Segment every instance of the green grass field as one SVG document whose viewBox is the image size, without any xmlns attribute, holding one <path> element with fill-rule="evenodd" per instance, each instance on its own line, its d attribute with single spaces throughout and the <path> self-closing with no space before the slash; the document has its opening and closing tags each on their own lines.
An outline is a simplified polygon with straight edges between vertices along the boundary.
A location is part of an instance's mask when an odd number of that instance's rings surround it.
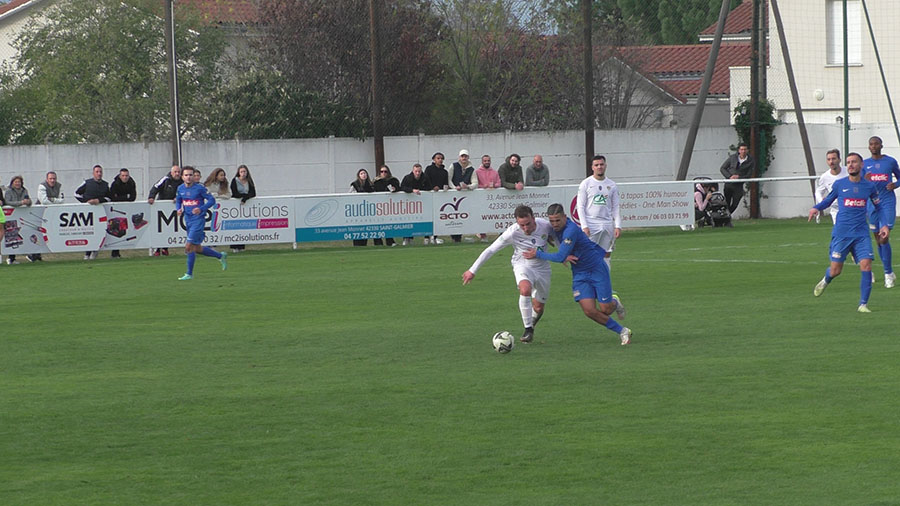
<svg viewBox="0 0 900 506">
<path fill-rule="evenodd" d="M 0 505 L 140 504 L 548 504 L 900 504 L 898 317 L 900 290 L 874 286 L 868 315 L 856 313 L 860 271 L 850 263 L 820 299 L 811 295 L 826 266 L 830 227 L 789 221 L 741 221 L 732 229 L 626 231 L 613 258 L 613 285 L 626 303 L 634 344 L 620 347 L 617 335 L 586 319 L 571 298 L 571 273 L 555 264 L 552 295 L 533 342 L 502 356 L 491 350 L 490 335 L 502 329 L 522 334 L 508 249 L 488 262 L 470 286 L 462 287 L 459 277 L 481 251 L 481 244 L 379 248 L 338 247 L 255 249 L 231 257 L 227 273 L 213 259 L 198 258 L 193 282 L 179 283 L 185 257 L 53 261 L 0 268 L 4 302 L 0 322 Z"/>
</svg>

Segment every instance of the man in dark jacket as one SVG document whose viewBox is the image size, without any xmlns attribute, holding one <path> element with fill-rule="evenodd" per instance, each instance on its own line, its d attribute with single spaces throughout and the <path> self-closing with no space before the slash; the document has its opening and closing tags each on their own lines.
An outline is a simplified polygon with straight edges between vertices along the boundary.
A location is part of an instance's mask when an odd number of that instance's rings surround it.
<svg viewBox="0 0 900 506">
<path fill-rule="evenodd" d="M 170 170 L 170 173 L 163 177 L 150 189 L 148 197 L 148 203 L 152 205 L 155 200 L 174 200 L 177 192 L 178 187 L 182 184 L 181 175 L 181 168 L 177 165 L 173 165 Z M 154 250 L 154 256 L 158 256 L 162 253 L 164 256 L 168 256 L 168 248 L 163 248 Z"/>
<path fill-rule="evenodd" d="M 522 190 L 524 187 L 524 181 L 521 164 L 520 166 L 521 157 L 517 154 L 513 152 L 507 159 L 505 163 L 498 168 L 498 173 L 503 187 L 507 189 L 516 190 Z"/>
<path fill-rule="evenodd" d="M 740 143 L 738 146 L 738 152 L 730 156 L 721 166 L 720 171 L 723 177 L 730 179 L 746 179 L 751 177 L 755 161 L 749 154 L 749 149 L 746 143 Z M 733 214 L 739 205 L 744 193 L 744 183 L 726 183 L 724 186 L 724 195 L 729 207 L 729 211 Z"/>
<path fill-rule="evenodd" d="M 101 165 L 95 165 L 92 170 L 93 177 L 85 180 L 75 191 L 76 199 L 80 202 L 87 203 L 93 205 L 98 205 L 109 201 L 109 186 L 107 182 L 102 179 L 103 169 Z M 85 260 L 91 260 L 96 258 L 96 251 L 93 252 L 87 251 L 84 257 Z"/>
<path fill-rule="evenodd" d="M 403 179 L 400 185 L 400 190 L 407 193 L 414 193 L 418 195 L 423 191 L 427 191 L 431 189 L 431 184 L 424 172 L 420 163 L 414 164 L 412 172 L 406 175 Z M 409 245 L 413 238 L 411 237 L 404 237 L 402 243 L 403 246 Z M 427 236 L 424 241 L 428 241 Z"/>
<path fill-rule="evenodd" d="M 110 200 L 113 202 L 132 202 L 136 200 L 136 186 L 134 181 L 130 176 L 128 168 L 121 168 L 119 173 L 110 186 Z M 120 254 L 119 250 L 111 250 L 111 258 L 120 258 Z"/>
</svg>

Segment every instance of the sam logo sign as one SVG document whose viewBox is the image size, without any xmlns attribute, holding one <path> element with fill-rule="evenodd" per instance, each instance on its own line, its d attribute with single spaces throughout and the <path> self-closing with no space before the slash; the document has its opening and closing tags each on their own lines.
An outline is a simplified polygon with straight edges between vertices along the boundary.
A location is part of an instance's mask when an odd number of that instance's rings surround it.
<svg viewBox="0 0 900 506">
<path fill-rule="evenodd" d="M 94 215 L 92 212 L 88 213 L 75 212 L 69 213 L 64 212 L 59 214 L 59 227 L 63 228 L 80 227 L 94 227 Z"/>
<path fill-rule="evenodd" d="M 439 219 L 444 220 L 467 219 L 470 215 L 465 212 L 461 212 L 459 208 L 461 204 L 467 197 L 457 198 L 453 197 L 453 202 L 446 203 L 439 208 Z"/>
</svg>

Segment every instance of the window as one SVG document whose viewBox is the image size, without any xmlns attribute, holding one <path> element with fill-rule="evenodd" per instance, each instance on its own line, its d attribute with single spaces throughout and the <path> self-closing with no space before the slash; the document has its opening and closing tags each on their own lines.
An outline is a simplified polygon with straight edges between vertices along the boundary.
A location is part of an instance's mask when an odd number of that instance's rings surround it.
<svg viewBox="0 0 900 506">
<path fill-rule="evenodd" d="M 826 23 L 827 65 L 843 65 L 843 0 L 826 0 Z M 862 10 L 860 0 L 847 0 L 847 32 L 848 64 L 861 64 Z"/>
</svg>

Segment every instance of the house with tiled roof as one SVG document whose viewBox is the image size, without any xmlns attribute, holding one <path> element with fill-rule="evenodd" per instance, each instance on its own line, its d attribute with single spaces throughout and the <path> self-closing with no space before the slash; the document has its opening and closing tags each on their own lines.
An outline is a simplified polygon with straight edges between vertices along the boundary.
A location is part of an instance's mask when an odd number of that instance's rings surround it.
<svg viewBox="0 0 900 506">
<path fill-rule="evenodd" d="M 715 23 L 700 33 L 700 43 L 688 45 L 634 46 L 618 48 L 622 59 L 644 74 L 657 85 L 678 99 L 679 103 L 669 106 L 670 124 L 688 125 L 691 120 L 700 93 L 716 27 Z M 751 50 L 750 43 L 750 32 L 752 25 L 752 4 L 746 0 L 729 13 L 706 101 L 701 125 L 726 125 L 731 123 L 731 67 L 747 67 L 750 63 Z"/>
</svg>

